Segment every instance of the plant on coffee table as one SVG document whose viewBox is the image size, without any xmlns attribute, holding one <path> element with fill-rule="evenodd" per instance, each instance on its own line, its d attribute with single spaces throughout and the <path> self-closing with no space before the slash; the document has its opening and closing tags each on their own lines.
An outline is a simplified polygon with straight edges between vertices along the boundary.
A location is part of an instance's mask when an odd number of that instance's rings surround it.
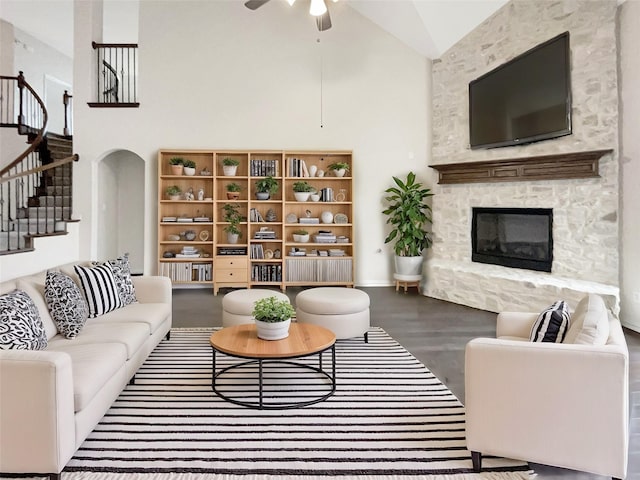
<svg viewBox="0 0 640 480">
<path fill-rule="evenodd" d="M 265 340 L 279 340 L 287 337 L 291 319 L 295 312 L 293 307 L 288 300 L 280 300 L 274 296 L 258 299 L 254 305 L 252 315 L 255 319 L 258 337 Z"/>
</svg>

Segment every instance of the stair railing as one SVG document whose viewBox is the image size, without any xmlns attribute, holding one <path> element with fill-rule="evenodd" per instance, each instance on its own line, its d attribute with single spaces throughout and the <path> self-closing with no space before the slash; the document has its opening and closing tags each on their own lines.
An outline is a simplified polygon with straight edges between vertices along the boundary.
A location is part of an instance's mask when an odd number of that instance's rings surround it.
<svg viewBox="0 0 640 480">
<path fill-rule="evenodd" d="M 63 95 L 64 113 L 64 124 L 63 135 L 68 136 L 72 135 L 73 128 L 72 123 L 72 101 L 73 95 L 69 94 L 67 90 L 65 90 Z"/>
<path fill-rule="evenodd" d="M 117 44 L 92 42 L 92 47 L 96 51 L 97 101 L 87 103 L 92 107 L 138 107 L 137 94 L 137 79 L 138 63 L 137 54 L 138 44 Z"/>
<path fill-rule="evenodd" d="M 25 79 L 22 70 L 18 76 L 0 76 L 0 127 L 16 128 L 18 134 L 28 136 L 30 144 L 27 149 L 14 160 L 0 170 L 0 234 L 7 235 L 8 246 L 12 246 L 9 231 L 17 232 L 13 236 L 19 238 L 29 232 L 28 225 L 24 226 L 21 222 L 16 222 L 18 218 L 27 214 L 28 198 L 33 195 L 40 183 L 37 174 L 28 173 L 40 166 L 38 149 L 43 139 L 47 124 L 48 116 L 44 103 L 35 91 Z M 20 244 L 14 242 L 16 247 L 20 249 Z M 13 180 L 5 181 L 10 176 Z"/>
</svg>

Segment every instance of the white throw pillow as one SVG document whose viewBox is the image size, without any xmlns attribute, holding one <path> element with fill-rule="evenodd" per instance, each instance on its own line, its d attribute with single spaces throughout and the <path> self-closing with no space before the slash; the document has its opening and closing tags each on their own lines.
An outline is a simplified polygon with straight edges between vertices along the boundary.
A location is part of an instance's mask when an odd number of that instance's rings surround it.
<svg viewBox="0 0 640 480">
<path fill-rule="evenodd" d="M 609 316 L 604 301 L 599 295 L 593 294 L 588 294 L 579 302 L 572 317 L 572 324 L 565 338 L 564 343 L 596 345 L 605 345 L 609 336 Z"/>
</svg>

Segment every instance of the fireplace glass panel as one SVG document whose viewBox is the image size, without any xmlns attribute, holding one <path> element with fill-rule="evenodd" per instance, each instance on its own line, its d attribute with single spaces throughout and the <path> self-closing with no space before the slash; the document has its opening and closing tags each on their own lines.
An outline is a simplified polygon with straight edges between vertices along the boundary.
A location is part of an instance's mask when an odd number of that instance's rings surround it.
<svg viewBox="0 0 640 480">
<path fill-rule="evenodd" d="M 472 261 L 477 262 L 494 264 L 517 268 L 529 269 L 550 272 L 552 264 L 552 209 L 478 208 L 473 208 L 472 235 Z"/>
</svg>

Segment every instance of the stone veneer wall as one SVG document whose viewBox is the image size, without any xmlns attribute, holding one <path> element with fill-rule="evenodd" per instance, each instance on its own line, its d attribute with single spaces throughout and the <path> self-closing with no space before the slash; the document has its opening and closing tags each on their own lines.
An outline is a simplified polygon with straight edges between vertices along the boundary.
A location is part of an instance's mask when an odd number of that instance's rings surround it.
<svg viewBox="0 0 640 480">
<path fill-rule="evenodd" d="M 601 158 L 599 179 L 564 180 L 434 186 L 433 200 L 434 244 L 427 266 L 428 281 L 424 291 L 426 295 L 491 311 L 516 310 L 536 311 L 559 298 L 567 299 L 573 307 L 586 291 L 601 293 L 614 313 L 618 312 L 618 117 L 615 0 L 512 0 L 433 63 L 433 137 L 432 164 L 458 163 L 614 148 L 614 153 Z M 471 151 L 468 145 L 468 83 L 521 53 L 567 30 L 570 32 L 573 107 L 572 112 L 573 135 L 523 146 Z M 491 207 L 531 207 L 554 208 L 554 260 L 551 274 L 471 262 L 471 210 L 472 206 Z"/>
</svg>

